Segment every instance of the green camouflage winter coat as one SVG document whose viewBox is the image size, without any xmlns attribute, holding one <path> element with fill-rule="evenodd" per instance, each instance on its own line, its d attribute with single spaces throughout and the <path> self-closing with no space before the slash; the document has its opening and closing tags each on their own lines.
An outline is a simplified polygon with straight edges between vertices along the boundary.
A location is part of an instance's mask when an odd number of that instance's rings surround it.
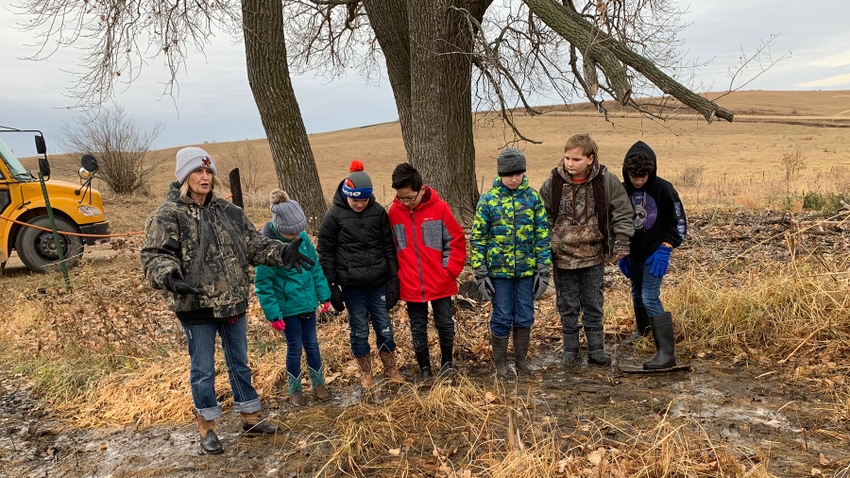
<svg viewBox="0 0 850 478">
<path fill-rule="evenodd" d="M 532 277 L 539 267 L 551 265 L 551 257 L 548 221 L 543 203 L 538 193 L 530 187 L 528 178 L 524 177 L 522 182 L 514 191 L 503 185 L 500 177 L 493 181 L 493 187 L 479 198 L 470 238 L 470 261 L 473 269 L 480 270 L 482 266 L 486 267 L 490 277 L 500 278 Z"/>
<path fill-rule="evenodd" d="M 204 205 L 197 204 L 190 199 L 181 198 L 179 192 L 180 183 L 174 182 L 171 186 L 162 205 L 157 208 L 147 222 L 145 230 L 146 234 L 140 255 L 145 276 L 155 289 L 162 289 L 162 297 L 167 306 L 176 313 L 183 323 L 196 323 L 239 316 L 246 311 L 249 293 L 253 285 L 249 275 L 251 265 L 283 265 L 282 254 L 286 247 L 282 242 L 264 237 L 255 227 L 242 209 L 210 192 Z M 207 295 L 180 295 L 169 292 L 163 288 L 163 280 L 177 268 L 190 286 L 203 288 Z"/>
</svg>

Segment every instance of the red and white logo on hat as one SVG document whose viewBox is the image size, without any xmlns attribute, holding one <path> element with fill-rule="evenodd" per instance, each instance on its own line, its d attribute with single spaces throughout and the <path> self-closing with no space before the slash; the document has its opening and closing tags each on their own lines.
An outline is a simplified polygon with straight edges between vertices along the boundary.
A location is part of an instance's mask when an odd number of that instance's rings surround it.
<svg viewBox="0 0 850 478">
<path fill-rule="evenodd" d="M 211 159 L 207 156 L 206 156 L 201 159 L 201 164 L 204 168 L 211 169 Z"/>
</svg>

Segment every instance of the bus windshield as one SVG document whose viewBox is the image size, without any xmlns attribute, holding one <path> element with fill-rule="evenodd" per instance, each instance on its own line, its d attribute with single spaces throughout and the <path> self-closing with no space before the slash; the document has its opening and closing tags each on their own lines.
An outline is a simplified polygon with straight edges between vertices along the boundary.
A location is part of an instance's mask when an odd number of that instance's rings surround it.
<svg viewBox="0 0 850 478">
<path fill-rule="evenodd" d="M 19 179 L 23 177 L 27 179 L 31 178 L 30 174 L 2 139 L 0 139 L 0 156 L 9 169 L 12 176 Z"/>
</svg>

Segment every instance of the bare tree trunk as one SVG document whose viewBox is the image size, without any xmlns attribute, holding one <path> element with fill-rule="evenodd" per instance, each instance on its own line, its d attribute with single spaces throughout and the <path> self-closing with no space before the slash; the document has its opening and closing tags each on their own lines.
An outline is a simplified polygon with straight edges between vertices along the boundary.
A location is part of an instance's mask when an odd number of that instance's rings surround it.
<svg viewBox="0 0 850 478">
<path fill-rule="evenodd" d="M 300 202 L 311 228 L 317 228 L 327 209 L 327 204 L 324 198 L 314 158 L 289 74 L 284 32 L 284 20 L 282 6 L 279 0 L 242 0 L 243 26 L 247 63 L 248 78 L 271 149 L 279 186 Z"/>
<path fill-rule="evenodd" d="M 364 4 L 370 24 L 380 45 L 385 58 L 388 76 L 393 92 L 397 108 L 402 135 L 405 146 L 408 151 L 413 143 L 413 138 L 411 100 L 411 72 L 408 21 L 408 10 L 407 1 L 393 0 L 364 0 Z"/>
<path fill-rule="evenodd" d="M 387 62 L 387 71 L 395 96 L 403 138 L 409 162 L 420 170 L 425 182 L 437 189 L 442 197 L 450 204 L 461 222 L 470 226 L 478 196 L 475 174 L 475 157 L 471 105 L 471 59 L 472 37 L 460 13 L 450 7 L 461 7 L 461 0 L 421 0 L 400 2 L 396 0 L 365 0 L 364 5 Z M 489 2 L 465 1 L 478 7 L 481 15 Z"/>
<path fill-rule="evenodd" d="M 467 22 L 462 13 L 456 10 L 449 10 L 447 21 L 447 37 L 450 53 L 446 58 L 446 102 L 444 106 L 447 122 L 447 147 L 448 151 L 447 166 L 444 171 L 448 174 L 447 183 L 441 191 L 452 207 L 454 213 L 461 223 L 471 227 L 479 194 L 477 187 L 471 91 L 472 71 L 471 53 L 473 46 L 473 39 Z M 480 23 L 485 9 L 484 2 L 476 0 L 467 0 L 462 2 L 454 1 L 465 9 Z"/>
</svg>

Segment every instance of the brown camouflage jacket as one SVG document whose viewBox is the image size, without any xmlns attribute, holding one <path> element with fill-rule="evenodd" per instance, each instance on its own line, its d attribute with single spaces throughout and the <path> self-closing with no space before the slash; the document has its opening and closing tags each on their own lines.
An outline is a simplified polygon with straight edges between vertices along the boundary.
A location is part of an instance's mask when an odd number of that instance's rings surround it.
<svg viewBox="0 0 850 478">
<path fill-rule="evenodd" d="M 632 205 L 619 179 L 596 160 L 592 166 L 586 181 L 580 184 L 573 183 L 561 163 L 544 182 L 539 192 L 548 214 L 553 261 L 558 269 L 577 269 L 602 264 L 609 254 L 629 254 L 629 239 L 634 233 Z M 553 198 L 557 196 L 553 191 L 554 175 L 560 176 L 562 185 L 559 204 L 553 204 Z"/>
<path fill-rule="evenodd" d="M 286 247 L 282 242 L 265 237 L 257 230 L 242 209 L 210 193 L 202 206 L 179 196 L 179 183 L 174 182 L 171 186 L 162 205 L 157 208 L 146 223 L 144 243 L 140 253 L 144 273 L 154 289 L 162 289 L 162 297 L 167 306 L 179 316 L 183 313 L 210 308 L 214 319 L 233 317 L 244 313 L 252 284 L 249 266 L 261 264 L 276 266 L 283 265 L 282 254 Z M 179 269 L 188 285 L 204 289 L 206 295 L 178 295 L 164 289 L 162 280 L 174 270 Z"/>
</svg>

